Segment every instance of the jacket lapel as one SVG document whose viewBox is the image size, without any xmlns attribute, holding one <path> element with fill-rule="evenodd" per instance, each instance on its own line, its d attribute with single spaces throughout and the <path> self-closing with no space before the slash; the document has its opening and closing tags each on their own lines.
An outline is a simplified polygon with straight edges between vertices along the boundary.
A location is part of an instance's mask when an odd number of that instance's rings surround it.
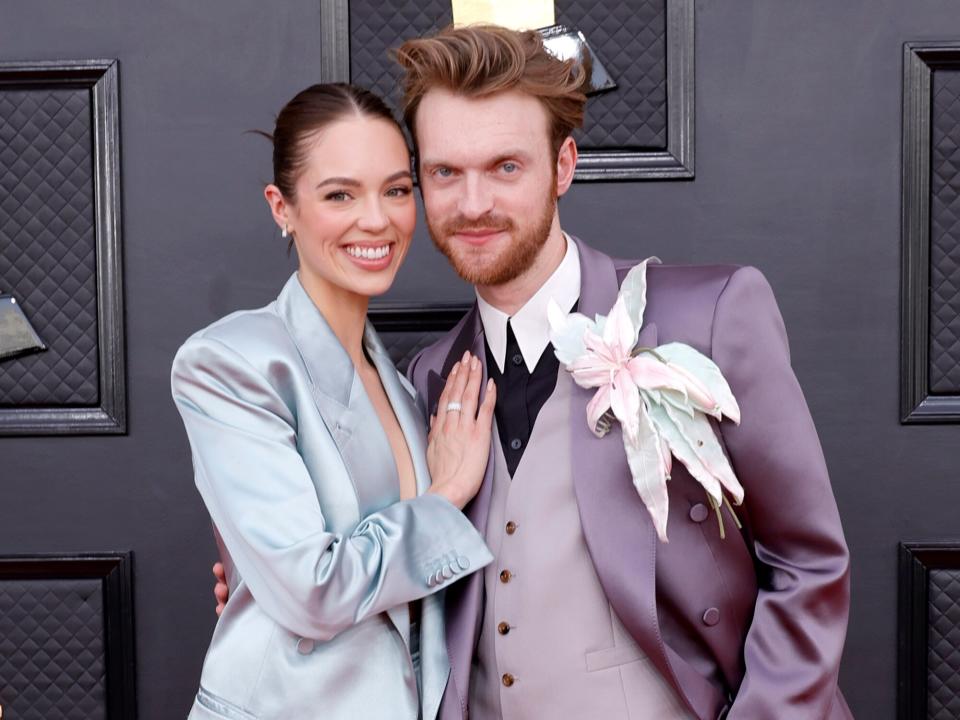
<svg viewBox="0 0 960 720">
<path fill-rule="evenodd" d="M 293 339 L 310 379 L 314 401 L 342 456 L 347 441 L 353 433 L 360 418 L 350 410 L 350 401 L 355 391 L 355 384 L 358 380 L 351 360 L 328 324 L 300 283 L 298 276 L 295 272 L 287 282 L 277 299 L 278 311 L 290 335 Z"/>
<path fill-rule="evenodd" d="M 686 697 L 668 657 L 672 652 L 665 646 L 659 630 L 655 581 L 657 542 L 656 533 L 647 511 L 632 485 L 619 425 L 615 423 L 611 431 L 600 440 L 589 430 L 586 420 L 586 406 L 595 391 L 575 386 L 572 399 L 571 448 L 575 490 L 584 536 L 600 582 L 611 605 L 621 621 L 665 679 L 672 684 L 681 697 Z M 577 240 L 581 263 L 581 292 L 578 311 L 590 317 L 608 313 L 616 300 L 619 286 L 616 270 L 612 259 Z M 649 323 L 642 328 L 639 339 L 642 345 L 657 346 L 657 328 Z"/>
<path fill-rule="evenodd" d="M 451 670 L 451 674 L 442 712 L 444 718 L 450 717 L 449 709 L 452 703 L 459 703 L 459 707 L 453 709 L 453 716 L 458 717 L 465 715 L 469 692 L 469 678 L 483 604 L 483 571 L 478 571 L 461 581 L 446 588 L 445 612 L 446 644 Z M 440 373 L 430 370 L 427 379 L 427 408 L 431 415 L 438 413 L 437 403 L 450 370 L 467 349 L 480 359 L 483 373 L 482 380 L 485 385 L 488 377 L 484 336 L 478 309 L 475 304 L 466 318 L 445 359 Z M 498 442 L 495 433 L 491 439 L 491 454 L 480 490 L 464 511 L 481 535 L 485 536 L 492 492 L 494 464 L 492 443 Z"/>
</svg>

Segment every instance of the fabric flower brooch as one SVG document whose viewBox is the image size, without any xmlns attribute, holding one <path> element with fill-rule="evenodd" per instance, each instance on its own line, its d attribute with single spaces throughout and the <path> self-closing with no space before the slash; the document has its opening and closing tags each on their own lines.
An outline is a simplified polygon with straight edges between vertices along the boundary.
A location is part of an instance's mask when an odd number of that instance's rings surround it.
<svg viewBox="0 0 960 720">
<path fill-rule="evenodd" d="M 743 502 L 744 492 L 712 428 L 709 417 L 720 421 L 724 416 L 739 424 L 741 412 L 728 384 L 714 361 L 684 343 L 668 343 L 654 348 L 637 346 L 646 303 L 646 268 L 653 257 L 632 268 L 622 283 L 616 302 L 607 316 L 598 315 L 592 320 L 581 313 L 566 313 L 552 300 L 547 310 L 555 354 L 580 387 L 597 389 L 586 409 L 588 427 L 598 438 L 610 431 L 614 419 L 621 423 L 624 446 L 634 486 L 650 514 L 660 541 L 667 542 L 668 497 L 667 484 L 675 456 L 703 487 L 719 520 L 721 537 L 725 536 L 720 508 L 725 503 L 740 526 L 724 490 L 737 506 Z"/>
</svg>

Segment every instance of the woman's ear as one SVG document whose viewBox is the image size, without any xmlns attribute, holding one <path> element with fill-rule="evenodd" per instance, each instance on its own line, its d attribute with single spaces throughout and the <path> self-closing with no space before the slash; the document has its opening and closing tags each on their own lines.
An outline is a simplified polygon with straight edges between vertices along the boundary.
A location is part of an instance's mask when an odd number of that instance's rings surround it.
<svg viewBox="0 0 960 720">
<path fill-rule="evenodd" d="M 264 190 L 264 195 L 275 221 L 285 236 L 290 232 L 288 215 L 289 211 L 289 205 L 278 187 L 274 184 L 268 184 Z"/>
</svg>

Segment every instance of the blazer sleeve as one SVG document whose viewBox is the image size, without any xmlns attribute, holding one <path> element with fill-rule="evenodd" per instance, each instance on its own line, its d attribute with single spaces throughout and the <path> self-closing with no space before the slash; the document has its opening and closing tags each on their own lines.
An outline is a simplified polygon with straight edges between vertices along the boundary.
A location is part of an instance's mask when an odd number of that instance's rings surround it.
<svg viewBox="0 0 960 720">
<path fill-rule="evenodd" d="M 727 718 L 731 720 L 797 719 L 810 720 L 829 717 L 837 692 L 837 677 L 846 632 L 849 604 L 849 556 L 818 436 L 797 379 L 791 369 L 786 331 L 772 291 L 764 276 L 753 267 L 743 267 L 732 274 L 716 304 L 711 355 L 727 379 L 741 409 L 741 425 L 725 422 L 720 426 L 733 466 L 745 489 L 744 518 L 758 565 L 759 591 L 744 650 L 745 675 Z"/>
<path fill-rule="evenodd" d="M 492 561 L 492 556 L 470 521 L 453 505 L 438 495 L 428 494 L 394 504 L 363 518 L 348 534 L 328 531 L 312 478 L 298 450 L 296 422 L 293 412 L 271 383 L 238 353 L 217 339 L 194 336 L 179 350 L 172 368 L 172 393 L 190 440 L 197 486 L 223 541 L 256 602 L 277 623 L 300 636 L 326 640 L 361 621 L 390 608 L 431 594 Z M 330 476 L 347 477 L 331 438 Z"/>
</svg>

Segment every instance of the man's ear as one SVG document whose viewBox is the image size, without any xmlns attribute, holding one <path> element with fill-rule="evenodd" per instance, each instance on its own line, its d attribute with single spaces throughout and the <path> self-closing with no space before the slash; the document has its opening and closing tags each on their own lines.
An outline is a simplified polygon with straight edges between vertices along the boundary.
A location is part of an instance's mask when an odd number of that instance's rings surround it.
<svg viewBox="0 0 960 720">
<path fill-rule="evenodd" d="M 557 197 L 561 196 L 566 193 L 573 181 L 578 155 L 576 144 L 572 136 L 568 136 L 564 141 L 560 148 L 557 159 Z"/>
</svg>

